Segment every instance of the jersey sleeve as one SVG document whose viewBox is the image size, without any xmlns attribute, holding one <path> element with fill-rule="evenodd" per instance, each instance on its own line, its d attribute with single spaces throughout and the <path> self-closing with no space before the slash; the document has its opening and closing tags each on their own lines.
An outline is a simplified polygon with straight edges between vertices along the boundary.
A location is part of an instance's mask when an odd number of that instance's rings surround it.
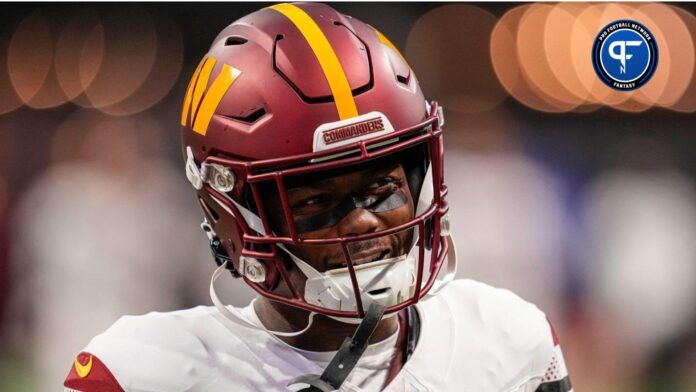
<svg viewBox="0 0 696 392">
<path fill-rule="evenodd" d="M 68 375 L 64 382 L 64 392 L 124 392 L 124 390 L 104 363 L 94 355 L 88 352 L 81 352 L 75 357 Z"/>
<path fill-rule="evenodd" d="M 569 376 L 557 335 L 553 327 L 549 324 L 553 345 L 552 350 L 552 354 L 548 362 L 546 372 L 541 380 L 541 384 L 537 387 L 536 392 L 573 392 Z"/>
</svg>

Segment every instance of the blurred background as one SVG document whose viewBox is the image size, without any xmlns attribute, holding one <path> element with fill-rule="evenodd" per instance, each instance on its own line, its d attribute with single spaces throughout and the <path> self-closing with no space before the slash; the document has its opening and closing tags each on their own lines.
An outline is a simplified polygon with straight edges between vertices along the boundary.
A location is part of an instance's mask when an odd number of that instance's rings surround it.
<svg viewBox="0 0 696 392">
<path fill-rule="evenodd" d="M 452 224 L 461 260 L 459 275 L 511 289 L 544 310 L 558 331 L 576 391 L 696 391 L 696 83 L 695 70 L 696 5 L 639 3 L 450 4 L 338 3 L 334 7 L 379 28 L 408 58 L 428 97 L 438 99 L 446 110 L 446 179 L 450 187 Z M 0 391 L 58 391 L 77 351 L 120 316 L 208 304 L 207 283 L 214 266 L 198 224 L 201 218 L 180 158 L 178 125 L 183 92 L 196 65 L 219 30 L 265 4 L 54 4 L 3 4 L 0 23 Z M 656 74 L 646 86 L 633 92 L 616 92 L 602 84 L 590 66 L 592 39 L 605 24 L 624 17 L 646 24 L 658 41 L 660 57 Z M 232 304 L 244 305 L 252 295 L 238 280 L 227 285 L 224 296 Z"/>
</svg>

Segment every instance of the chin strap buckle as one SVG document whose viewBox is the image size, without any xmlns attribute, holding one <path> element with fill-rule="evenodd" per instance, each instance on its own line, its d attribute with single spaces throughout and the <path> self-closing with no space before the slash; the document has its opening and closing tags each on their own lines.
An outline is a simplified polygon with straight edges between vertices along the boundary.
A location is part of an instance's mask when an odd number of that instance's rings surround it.
<svg viewBox="0 0 696 392">
<path fill-rule="evenodd" d="M 196 164 L 191 147 L 187 146 L 186 150 L 187 158 L 186 166 L 185 166 L 187 178 L 193 187 L 197 190 L 201 190 L 204 183 L 209 183 L 217 192 L 226 193 L 232 191 L 235 185 L 236 177 L 234 173 L 230 168 L 214 163 L 202 163 L 200 167 Z"/>
<path fill-rule="evenodd" d="M 386 307 L 375 302 L 372 302 L 365 315 L 352 337 L 347 337 L 327 367 L 321 375 L 317 375 L 309 374 L 297 377 L 287 384 L 293 390 L 303 392 L 326 392 L 338 390 L 355 366 L 367 348 L 369 339 L 374 332 L 383 316 Z M 310 385 L 302 389 L 297 388 L 302 388 L 301 384 Z"/>
<path fill-rule="evenodd" d="M 204 219 L 200 226 L 203 231 L 206 235 L 209 241 L 209 244 L 215 263 L 219 266 L 223 265 L 226 261 L 226 269 L 230 270 L 236 278 L 241 275 L 239 273 L 235 268 L 229 256 L 223 247 L 218 237 L 207 219 Z"/>
</svg>

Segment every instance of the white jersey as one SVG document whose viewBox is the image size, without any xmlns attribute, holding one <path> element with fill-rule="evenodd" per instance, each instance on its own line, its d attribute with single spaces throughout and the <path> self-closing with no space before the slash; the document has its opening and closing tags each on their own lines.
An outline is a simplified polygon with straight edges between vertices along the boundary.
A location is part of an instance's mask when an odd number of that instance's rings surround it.
<svg viewBox="0 0 696 392">
<path fill-rule="evenodd" d="M 305 351 L 297 350 L 264 331 L 241 327 L 227 322 L 214 307 L 197 307 L 189 310 L 123 317 L 105 332 L 93 339 L 75 360 L 65 385 L 67 391 L 91 392 L 96 391 L 285 391 L 290 380 L 304 374 L 321 374 L 328 358 L 313 357 Z M 418 342 L 414 352 L 398 374 L 383 390 L 389 392 L 418 391 L 487 391 L 520 392 L 548 391 L 563 392 L 571 391 L 563 358 L 555 336 L 545 316 L 536 306 L 524 301 L 509 291 L 494 288 L 472 280 L 455 280 L 436 296 L 415 305 L 421 321 Z M 381 388 L 365 379 L 370 373 L 381 377 L 384 363 L 391 359 L 378 356 L 380 351 L 391 349 L 388 343 L 372 344 L 339 391 L 377 391 Z M 252 310 L 248 307 L 242 311 L 248 315 Z"/>
</svg>

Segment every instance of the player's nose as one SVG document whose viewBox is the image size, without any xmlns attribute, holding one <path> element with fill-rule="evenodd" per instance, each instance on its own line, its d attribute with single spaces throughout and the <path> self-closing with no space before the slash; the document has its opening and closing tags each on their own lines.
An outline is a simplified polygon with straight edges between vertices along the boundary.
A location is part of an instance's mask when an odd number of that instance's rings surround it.
<svg viewBox="0 0 696 392">
<path fill-rule="evenodd" d="M 373 213 L 362 208 L 356 208 L 343 218 L 339 223 L 337 229 L 338 235 L 341 237 L 352 236 L 379 231 L 384 229 L 384 225 L 380 219 Z"/>
</svg>

